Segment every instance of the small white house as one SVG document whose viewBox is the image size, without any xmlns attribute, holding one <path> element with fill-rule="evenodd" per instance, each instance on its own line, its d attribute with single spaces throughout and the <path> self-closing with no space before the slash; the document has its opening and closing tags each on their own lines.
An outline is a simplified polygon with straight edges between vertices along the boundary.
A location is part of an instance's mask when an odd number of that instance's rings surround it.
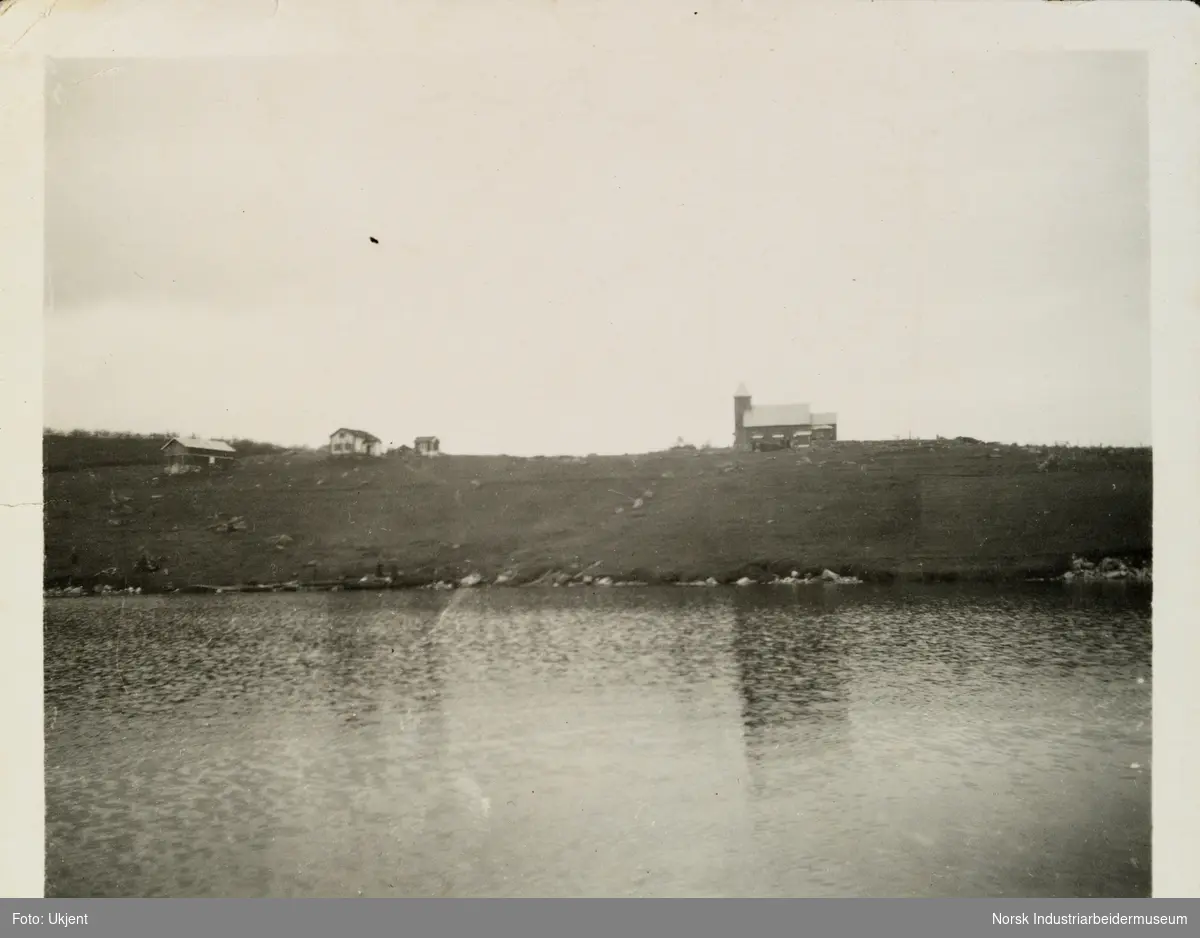
<svg viewBox="0 0 1200 938">
<path fill-rule="evenodd" d="M 383 444 L 379 438 L 365 431 L 349 428 L 340 428 L 330 435 L 329 450 L 331 456 L 383 456 Z"/>
</svg>

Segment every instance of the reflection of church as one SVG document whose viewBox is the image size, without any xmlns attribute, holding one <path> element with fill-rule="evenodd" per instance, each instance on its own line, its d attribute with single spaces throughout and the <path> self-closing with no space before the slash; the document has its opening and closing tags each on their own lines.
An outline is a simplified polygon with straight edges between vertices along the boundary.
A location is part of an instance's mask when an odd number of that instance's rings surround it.
<svg viewBox="0 0 1200 938">
<path fill-rule="evenodd" d="M 797 733 L 827 735 L 830 723 L 844 723 L 847 709 L 847 686 L 841 636 L 826 608 L 826 590 L 804 590 L 790 594 L 783 603 L 779 594 L 737 592 L 734 598 L 735 629 L 733 647 L 738 669 L 743 723 L 748 757 L 753 761 L 756 750 L 793 737 Z"/>
<path fill-rule="evenodd" d="M 759 875 L 756 895 L 845 896 L 845 882 L 859 843 L 846 839 L 844 822 L 828 819 L 854 806 L 841 798 L 845 773 L 854 765 L 848 665 L 836 596 L 820 589 L 791 591 L 735 591 L 733 653 L 738 667 L 746 773 L 747 812 Z"/>
</svg>

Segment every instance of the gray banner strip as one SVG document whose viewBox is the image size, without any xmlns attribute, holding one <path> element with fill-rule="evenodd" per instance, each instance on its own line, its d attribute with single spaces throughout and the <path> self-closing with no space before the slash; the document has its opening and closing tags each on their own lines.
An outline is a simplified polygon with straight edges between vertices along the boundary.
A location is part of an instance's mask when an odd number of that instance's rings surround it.
<svg viewBox="0 0 1200 938">
<path fill-rule="evenodd" d="M 442 938 L 569 936 L 657 935 L 720 936 L 915 936 L 1100 934 L 1105 935 L 1195 935 L 1200 921 L 1200 899 L 1073 900 L 969 899 L 660 900 L 312 899 L 160 899 L 0 900 L 0 936 L 35 935 L 66 927 L 90 938 L 117 938 L 260 935 L 296 938 L 339 936 L 405 936 Z"/>
</svg>

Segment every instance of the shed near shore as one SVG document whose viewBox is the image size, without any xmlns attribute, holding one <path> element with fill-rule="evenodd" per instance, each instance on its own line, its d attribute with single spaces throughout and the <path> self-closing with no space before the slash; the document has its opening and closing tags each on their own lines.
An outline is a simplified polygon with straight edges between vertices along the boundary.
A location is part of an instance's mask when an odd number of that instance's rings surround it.
<svg viewBox="0 0 1200 938">
<path fill-rule="evenodd" d="M 193 437 L 185 438 L 175 437 L 162 446 L 160 451 L 165 454 L 168 470 L 178 471 L 185 466 L 214 466 L 227 465 L 236 458 L 236 450 L 224 441 Z"/>
</svg>

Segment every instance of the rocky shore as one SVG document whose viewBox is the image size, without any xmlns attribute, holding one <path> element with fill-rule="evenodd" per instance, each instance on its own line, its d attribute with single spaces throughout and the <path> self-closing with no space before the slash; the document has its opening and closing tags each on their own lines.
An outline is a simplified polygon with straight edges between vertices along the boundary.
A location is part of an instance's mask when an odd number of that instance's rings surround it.
<svg viewBox="0 0 1200 938">
<path fill-rule="evenodd" d="M 906 579 L 890 575 L 873 577 L 844 574 L 826 568 L 816 572 L 792 571 L 786 575 L 735 576 L 731 574 L 684 580 L 668 580 L 598 572 L 554 570 L 533 573 L 510 569 L 491 577 L 476 572 L 457 578 L 434 578 L 397 575 L 369 575 L 332 580 L 290 581 L 270 583 L 168 585 L 154 588 L 97 581 L 93 583 L 51 586 L 44 589 L 44 597 L 51 598 L 105 595 L 175 594 L 221 594 L 228 593 L 374 591 L 416 589 L 440 591 L 494 587 L 549 588 L 623 588 L 662 585 L 698 588 L 774 586 L 813 586 L 858 585 L 868 581 L 891 582 Z M 1027 582 L 1098 583 L 1126 582 L 1148 584 L 1152 582 L 1152 565 L 1121 558 L 1107 557 L 1094 561 L 1074 556 L 1068 570 L 1053 576 L 1025 578 Z M 946 577 L 914 576 L 913 581 L 943 581 Z"/>
<path fill-rule="evenodd" d="M 1058 578 L 1065 582 L 1121 581 L 1126 580 L 1147 583 L 1152 582 L 1152 569 L 1149 563 L 1140 565 L 1120 558 L 1106 557 L 1095 563 L 1075 555 L 1072 559 L 1071 568 Z"/>
</svg>

